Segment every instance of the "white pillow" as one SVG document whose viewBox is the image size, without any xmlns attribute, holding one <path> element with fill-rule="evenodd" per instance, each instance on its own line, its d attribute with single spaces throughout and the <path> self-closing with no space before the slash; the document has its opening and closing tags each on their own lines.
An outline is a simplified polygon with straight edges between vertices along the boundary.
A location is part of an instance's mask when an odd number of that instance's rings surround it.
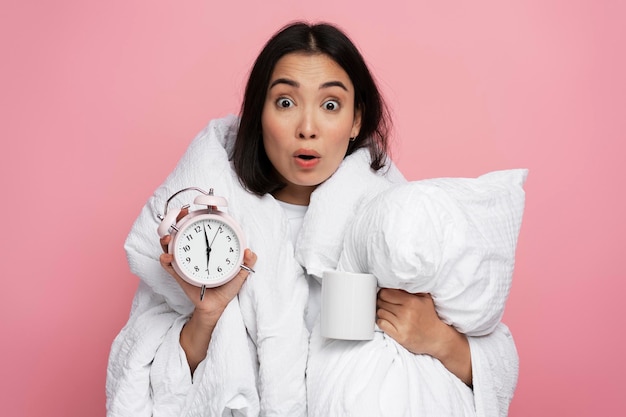
<svg viewBox="0 0 626 417">
<path fill-rule="evenodd" d="M 338 266 L 340 270 L 373 273 L 377 278 L 380 287 L 399 288 L 412 293 L 430 293 L 433 297 L 438 315 L 443 321 L 456 327 L 460 332 L 472 336 L 489 334 L 501 319 L 512 281 L 516 247 L 524 209 L 525 195 L 523 188 L 527 174 L 525 169 L 492 172 L 476 178 L 445 178 L 416 181 L 395 186 L 379 194 L 361 207 L 345 236 L 343 250 Z"/>
</svg>

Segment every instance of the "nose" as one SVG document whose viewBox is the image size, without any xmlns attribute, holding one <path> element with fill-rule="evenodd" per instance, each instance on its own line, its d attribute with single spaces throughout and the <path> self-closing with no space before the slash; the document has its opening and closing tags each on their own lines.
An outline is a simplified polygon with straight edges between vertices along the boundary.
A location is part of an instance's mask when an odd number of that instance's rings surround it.
<svg viewBox="0 0 626 417">
<path fill-rule="evenodd" d="M 297 130 L 297 134 L 298 138 L 303 139 L 314 139 L 318 136 L 317 127 L 314 114 L 310 111 L 305 111 L 302 115 Z"/>
</svg>

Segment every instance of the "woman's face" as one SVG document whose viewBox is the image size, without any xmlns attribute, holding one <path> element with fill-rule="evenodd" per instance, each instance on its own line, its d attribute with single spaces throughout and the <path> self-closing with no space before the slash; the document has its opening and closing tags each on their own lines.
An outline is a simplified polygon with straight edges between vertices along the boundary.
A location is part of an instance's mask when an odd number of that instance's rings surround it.
<svg viewBox="0 0 626 417">
<path fill-rule="evenodd" d="M 294 204 L 308 205 L 311 192 L 320 184 L 333 175 L 345 156 L 350 138 L 357 136 L 360 128 L 360 111 L 355 111 L 354 96 L 354 88 L 348 75 L 338 64 L 326 55 L 318 54 L 290 53 L 281 58 L 277 63 L 272 74 L 267 92 L 262 114 L 263 141 L 266 152 L 274 168 L 287 185 L 273 194 L 276 199 Z"/>
</svg>

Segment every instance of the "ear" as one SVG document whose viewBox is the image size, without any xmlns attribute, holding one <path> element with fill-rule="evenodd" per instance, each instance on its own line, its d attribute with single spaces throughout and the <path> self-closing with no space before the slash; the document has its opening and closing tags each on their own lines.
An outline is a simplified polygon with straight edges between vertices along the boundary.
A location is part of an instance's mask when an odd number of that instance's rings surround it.
<svg viewBox="0 0 626 417">
<path fill-rule="evenodd" d="M 350 137 L 354 137 L 353 138 L 357 137 L 359 133 L 361 128 L 362 112 L 360 108 L 356 108 L 355 111 L 353 123 L 353 127 L 352 128 Z"/>
</svg>

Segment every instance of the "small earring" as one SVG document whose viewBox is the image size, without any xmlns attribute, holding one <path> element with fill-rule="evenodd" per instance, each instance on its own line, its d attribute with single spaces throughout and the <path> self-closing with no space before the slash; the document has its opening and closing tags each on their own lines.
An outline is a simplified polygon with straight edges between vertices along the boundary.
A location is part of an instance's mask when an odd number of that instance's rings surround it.
<svg viewBox="0 0 626 417">
<path fill-rule="evenodd" d="M 357 137 L 350 137 L 349 140 L 350 142 L 354 142 L 356 138 Z"/>
</svg>

